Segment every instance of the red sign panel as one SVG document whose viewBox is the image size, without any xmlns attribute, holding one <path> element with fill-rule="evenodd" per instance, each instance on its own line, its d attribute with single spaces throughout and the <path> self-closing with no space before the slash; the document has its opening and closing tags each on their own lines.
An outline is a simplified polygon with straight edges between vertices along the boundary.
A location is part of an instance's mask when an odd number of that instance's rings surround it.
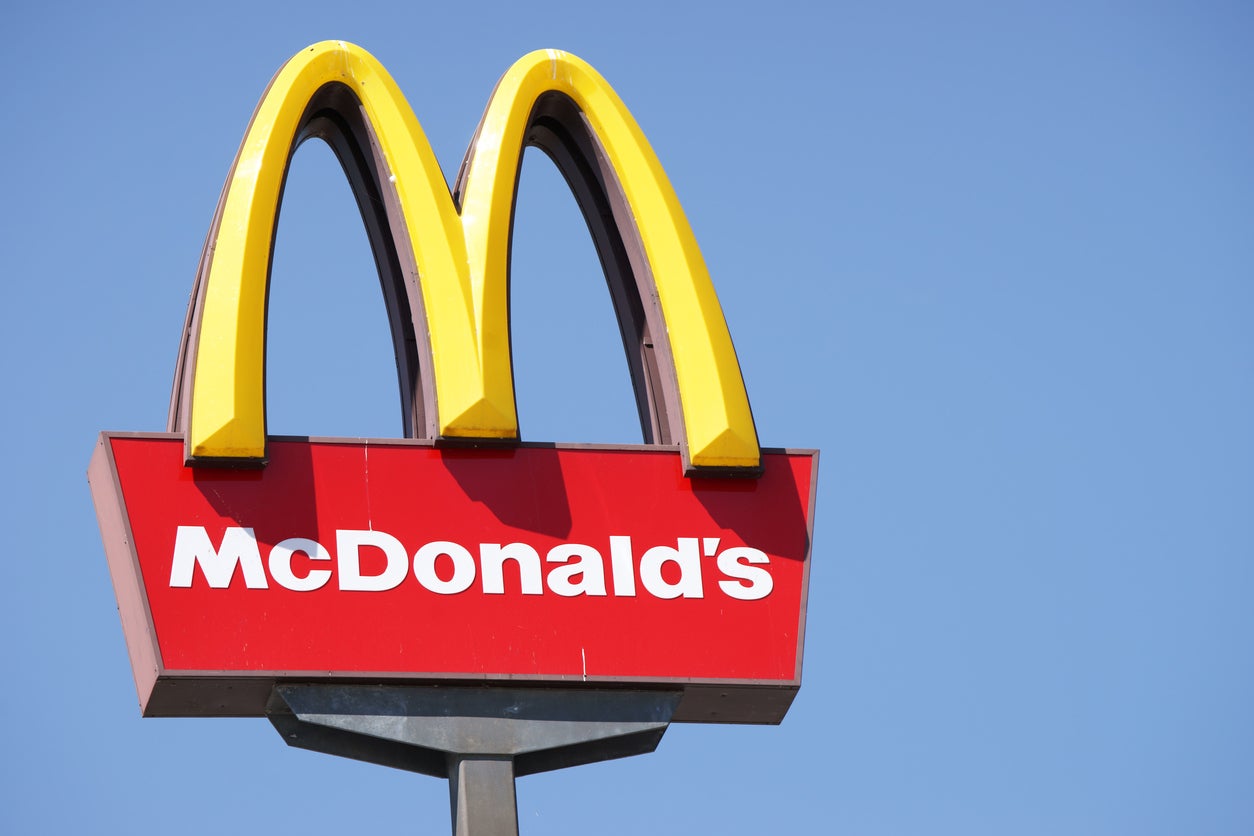
<svg viewBox="0 0 1254 836">
<path fill-rule="evenodd" d="M 606 448 L 525 445 L 503 449 L 440 448 L 418 441 L 271 440 L 269 465 L 258 470 L 185 468 L 182 435 L 104 434 L 89 471 L 144 714 L 246 715 L 263 713 L 266 695 L 278 680 L 308 681 L 629 683 L 685 689 L 677 721 L 778 722 L 799 685 L 817 453 L 763 451 L 763 474 L 755 479 L 684 477 L 679 453 L 654 447 Z"/>
</svg>

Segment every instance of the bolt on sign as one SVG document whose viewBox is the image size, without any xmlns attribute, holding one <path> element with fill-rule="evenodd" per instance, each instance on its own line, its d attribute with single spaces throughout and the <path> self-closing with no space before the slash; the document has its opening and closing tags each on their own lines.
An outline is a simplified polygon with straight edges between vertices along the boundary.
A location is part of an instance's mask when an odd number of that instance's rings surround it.
<svg viewBox="0 0 1254 836">
<path fill-rule="evenodd" d="M 422 129 L 392 78 L 370 54 L 344 42 L 323 42 L 296 55 L 275 75 L 257 107 L 220 198 L 198 269 L 179 353 L 166 433 L 102 433 L 88 471 L 144 716 L 262 716 L 273 688 L 284 683 L 499 684 L 581 688 L 628 684 L 682 691 L 676 722 L 780 722 L 799 686 L 818 452 L 761 449 L 731 338 L 698 246 L 661 165 L 626 107 L 597 71 L 569 53 L 542 50 L 523 57 L 497 83 L 451 192 Z M 278 208 L 291 154 L 312 136 L 330 144 L 348 176 L 378 265 L 395 349 L 405 438 L 377 440 L 267 436 L 264 387 L 267 284 Z M 620 325 L 646 443 L 635 447 L 525 443 L 519 438 L 509 337 L 509 241 L 521 154 L 528 145 L 546 151 L 569 182 L 598 249 Z"/>
</svg>

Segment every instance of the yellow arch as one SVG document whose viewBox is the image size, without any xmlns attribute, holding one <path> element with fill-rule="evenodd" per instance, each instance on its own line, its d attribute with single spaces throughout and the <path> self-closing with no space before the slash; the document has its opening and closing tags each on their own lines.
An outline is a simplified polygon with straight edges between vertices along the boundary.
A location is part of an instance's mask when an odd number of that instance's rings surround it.
<svg viewBox="0 0 1254 836">
<path fill-rule="evenodd" d="M 264 354 L 266 289 L 273 231 L 285 170 L 300 120 L 313 96 L 328 83 L 344 84 L 359 99 L 399 202 L 416 265 L 429 338 L 438 435 L 449 438 L 513 439 L 518 436 L 509 345 L 508 298 L 508 245 L 516 178 L 529 116 L 538 98 L 549 91 L 565 94 L 582 110 L 625 192 L 653 275 L 667 332 L 683 416 L 686 457 L 694 468 L 753 468 L 759 466 L 759 447 L 737 359 L 715 292 L 690 227 L 661 166 L 632 116 L 603 78 L 583 60 L 559 51 L 537 51 L 523 57 L 503 76 L 491 98 L 467 163 L 459 213 L 421 126 L 386 70 L 365 49 L 331 40 L 311 46 L 288 61 L 275 76 L 255 112 L 224 193 L 204 287 L 194 361 L 187 431 L 188 454 L 193 459 L 262 459 L 265 454 Z"/>
</svg>

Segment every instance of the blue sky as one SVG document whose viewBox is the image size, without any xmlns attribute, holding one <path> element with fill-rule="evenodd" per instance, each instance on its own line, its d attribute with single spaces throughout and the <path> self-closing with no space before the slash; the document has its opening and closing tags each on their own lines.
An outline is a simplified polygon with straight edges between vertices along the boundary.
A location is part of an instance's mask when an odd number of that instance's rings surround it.
<svg viewBox="0 0 1254 836">
<path fill-rule="evenodd" d="M 268 77 L 303 45 L 334 37 L 366 46 L 397 78 L 451 177 L 497 77 L 525 51 L 555 46 L 585 57 L 617 88 L 652 142 L 694 226 L 736 342 L 763 444 L 822 449 L 803 689 L 781 727 L 673 726 L 656 754 L 519 780 L 522 833 L 1225 834 L 1254 831 L 1254 434 L 1254 95 L 1254 14 L 1242 3 L 685 4 L 358 4 L 230 2 L 185 8 L 171 4 L 6 5 L 0 19 L 11 46 L 0 139 L 8 198 L 0 205 L 5 301 L 0 306 L 8 480 L 0 490 L 8 549 L 0 601 L 0 709 L 9 720 L 0 758 L 0 831 L 130 833 L 143 826 L 189 833 L 384 830 L 447 832 L 444 782 L 287 748 L 264 720 L 141 720 L 84 472 L 99 430 L 162 430 L 188 290 L 220 187 Z M 365 237 L 330 151 L 310 143 L 296 156 L 276 246 L 270 362 L 270 428 L 281 433 L 384 436 L 399 433 L 390 345 Z M 530 440 L 638 441 L 625 364 L 591 245 L 553 167 L 534 152 L 524 164 L 514 256 L 515 349 L 523 435 Z"/>
</svg>

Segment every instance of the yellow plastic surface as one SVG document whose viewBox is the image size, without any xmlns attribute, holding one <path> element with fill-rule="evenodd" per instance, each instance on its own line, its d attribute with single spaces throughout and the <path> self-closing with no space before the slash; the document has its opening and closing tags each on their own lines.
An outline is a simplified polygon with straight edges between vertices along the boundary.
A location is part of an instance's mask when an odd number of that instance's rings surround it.
<svg viewBox="0 0 1254 836">
<path fill-rule="evenodd" d="M 403 211 L 417 263 L 431 343 L 438 431 L 444 437 L 507 439 L 518 437 L 509 346 L 507 269 L 509 232 L 518 167 L 527 120 L 536 98 L 552 90 L 568 95 L 584 113 L 622 183 L 654 275 L 676 370 L 690 462 L 696 467 L 757 467 L 760 453 L 739 366 L 713 286 L 687 220 L 657 158 L 630 113 L 602 77 L 582 60 L 561 51 L 537 51 L 523 57 L 503 76 L 491 98 L 473 149 L 459 214 L 425 135 L 394 81 L 368 52 L 350 44 L 331 40 L 307 48 L 284 65 L 261 100 L 240 151 L 227 192 L 205 292 L 188 433 L 194 458 L 260 458 L 265 454 L 264 317 L 271 238 L 284 169 L 301 115 L 317 90 L 331 81 L 345 84 L 357 95 L 376 133 Z"/>
</svg>

